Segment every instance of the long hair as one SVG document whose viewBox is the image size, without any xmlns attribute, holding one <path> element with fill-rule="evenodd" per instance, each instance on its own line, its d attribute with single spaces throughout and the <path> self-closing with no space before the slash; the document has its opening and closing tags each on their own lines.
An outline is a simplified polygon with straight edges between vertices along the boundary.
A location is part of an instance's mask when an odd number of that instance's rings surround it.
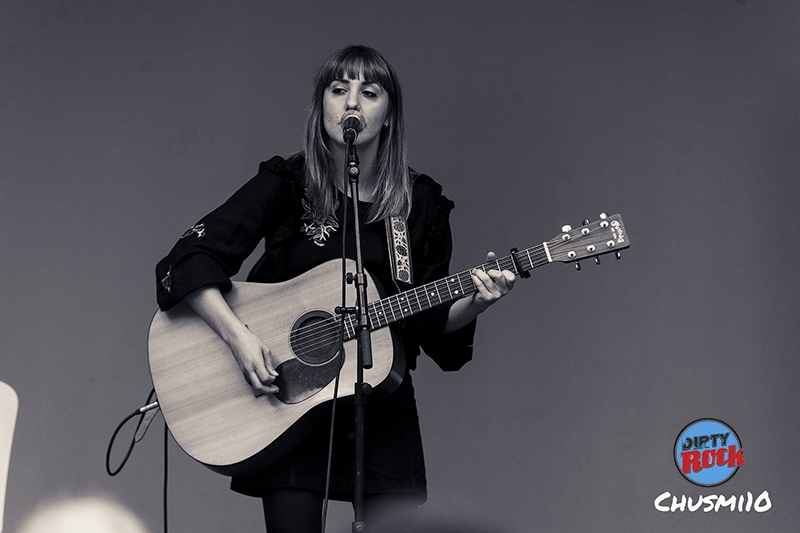
<svg viewBox="0 0 800 533">
<path fill-rule="evenodd" d="M 323 97 L 326 89 L 334 80 L 343 78 L 356 79 L 361 75 L 365 81 L 377 83 L 389 94 L 388 125 L 381 130 L 375 170 L 375 186 L 374 201 L 367 213 L 367 221 L 372 222 L 392 216 L 408 217 L 411 207 L 411 176 L 408 169 L 401 89 L 395 70 L 386 58 L 377 50 L 363 46 L 347 46 L 330 56 L 321 66 L 317 75 L 306 124 L 304 144 L 306 163 L 304 178 L 308 196 L 317 215 L 333 214 L 338 192 L 336 181 L 343 173 L 326 144 L 327 138 L 323 123 Z"/>
</svg>

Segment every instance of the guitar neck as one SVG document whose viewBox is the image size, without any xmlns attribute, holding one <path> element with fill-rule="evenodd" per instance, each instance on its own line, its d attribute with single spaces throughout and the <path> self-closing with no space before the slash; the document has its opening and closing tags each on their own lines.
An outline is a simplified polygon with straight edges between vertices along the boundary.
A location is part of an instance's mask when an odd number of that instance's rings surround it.
<svg viewBox="0 0 800 533">
<path fill-rule="evenodd" d="M 369 304 L 367 310 L 371 330 L 378 329 L 426 310 L 469 295 L 477 290 L 470 273 L 475 270 L 508 270 L 519 276 L 526 277 L 529 270 L 554 262 L 569 263 L 614 252 L 619 256 L 619 251 L 631 245 L 619 214 L 610 216 L 602 214 L 600 219 L 590 224 L 587 219 L 580 228 L 563 227 L 561 233 L 550 240 L 540 244 L 482 264 L 473 268 Z M 346 315 L 344 325 L 347 340 L 355 337 L 356 322 L 353 315 Z"/>
<path fill-rule="evenodd" d="M 368 304 L 367 308 L 370 325 L 370 329 L 375 330 L 389 325 L 395 322 L 432 308 L 461 298 L 471 294 L 477 290 L 470 273 L 475 270 L 508 270 L 519 276 L 532 269 L 549 263 L 548 245 L 557 244 L 552 242 L 542 244 L 516 252 L 516 263 L 512 255 L 508 255 L 415 288 Z M 345 317 L 345 331 L 347 340 L 355 338 L 356 320 L 351 314 Z"/>
</svg>

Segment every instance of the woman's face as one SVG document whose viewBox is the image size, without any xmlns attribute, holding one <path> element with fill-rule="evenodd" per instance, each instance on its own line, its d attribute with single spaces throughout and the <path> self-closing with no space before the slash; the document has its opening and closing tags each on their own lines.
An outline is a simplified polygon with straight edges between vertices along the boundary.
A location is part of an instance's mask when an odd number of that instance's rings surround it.
<svg viewBox="0 0 800 533">
<path fill-rule="evenodd" d="M 360 115 L 366 125 L 358 135 L 356 145 L 366 145 L 379 140 L 381 130 L 386 122 L 390 104 L 389 95 L 380 84 L 372 82 L 366 82 L 359 75 L 359 79 L 351 79 L 347 78 L 335 80 L 326 88 L 323 97 L 323 120 L 326 133 L 333 142 L 344 144 L 343 135 L 341 124 L 342 116 L 349 111 Z"/>
</svg>

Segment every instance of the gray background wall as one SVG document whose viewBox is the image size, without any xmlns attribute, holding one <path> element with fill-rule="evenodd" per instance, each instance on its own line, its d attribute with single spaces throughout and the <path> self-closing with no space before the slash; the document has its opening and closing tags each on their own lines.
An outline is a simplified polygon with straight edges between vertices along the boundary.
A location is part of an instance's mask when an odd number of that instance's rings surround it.
<svg viewBox="0 0 800 533">
<path fill-rule="evenodd" d="M 182 232 L 254 174 L 259 161 L 299 149 L 311 81 L 318 63 L 338 46 L 354 41 L 378 47 L 392 59 L 404 83 L 412 165 L 439 179 L 457 206 L 452 219 L 457 247 L 452 266 L 460 270 L 481 262 L 486 251 L 531 246 L 602 212 L 622 212 L 633 244 L 622 260 L 585 265 L 581 273 L 561 263 L 538 270 L 480 321 L 475 360 L 457 374 L 443 374 L 426 359 L 415 374 L 429 469 L 428 517 L 491 525 L 492 531 L 790 531 L 800 521 L 796 459 L 798 390 L 797 220 L 800 121 L 800 4 L 791 0 L 438 2 L 98 1 L 5 1 L 0 6 L 0 378 L 18 390 L 21 404 L 10 470 L 5 528 L 12 532 L 40 501 L 61 494 L 109 493 L 142 516 L 154 531 L 160 528 L 161 428 L 153 427 L 118 478 L 107 478 L 103 465 L 107 442 L 118 420 L 143 403 L 150 388 L 145 339 L 155 303 L 153 267 Z M 172 531 L 262 531 L 259 502 L 227 491 L 227 480 L 193 462 L 172 445 L 170 480 Z M 674 440 L 685 424 L 702 417 L 720 418 L 738 430 L 748 460 L 729 483 L 703 490 L 682 479 L 670 458 Z M 658 494 L 758 494 L 768 489 L 774 507 L 766 513 L 659 513 L 652 504 Z M 332 531 L 349 531 L 347 506 L 333 507 Z"/>
</svg>

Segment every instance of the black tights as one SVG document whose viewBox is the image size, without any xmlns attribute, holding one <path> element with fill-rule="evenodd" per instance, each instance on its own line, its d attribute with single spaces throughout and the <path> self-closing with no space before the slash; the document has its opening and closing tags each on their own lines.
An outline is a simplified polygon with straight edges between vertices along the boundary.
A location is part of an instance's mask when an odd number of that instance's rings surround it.
<svg viewBox="0 0 800 533">
<path fill-rule="evenodd" d="M 322 493 L 296 489 L 275 489 L 262 497 L 267 533 L 321 533 Z M 409 518 L 417 507 L 417 499 L 409 495 L 401 494 L 374 494 L 364 496 L 364 508 L 363 519 L 368 531 L 372 531 L 371 526 L 393 518 Z"/>
</svg>

